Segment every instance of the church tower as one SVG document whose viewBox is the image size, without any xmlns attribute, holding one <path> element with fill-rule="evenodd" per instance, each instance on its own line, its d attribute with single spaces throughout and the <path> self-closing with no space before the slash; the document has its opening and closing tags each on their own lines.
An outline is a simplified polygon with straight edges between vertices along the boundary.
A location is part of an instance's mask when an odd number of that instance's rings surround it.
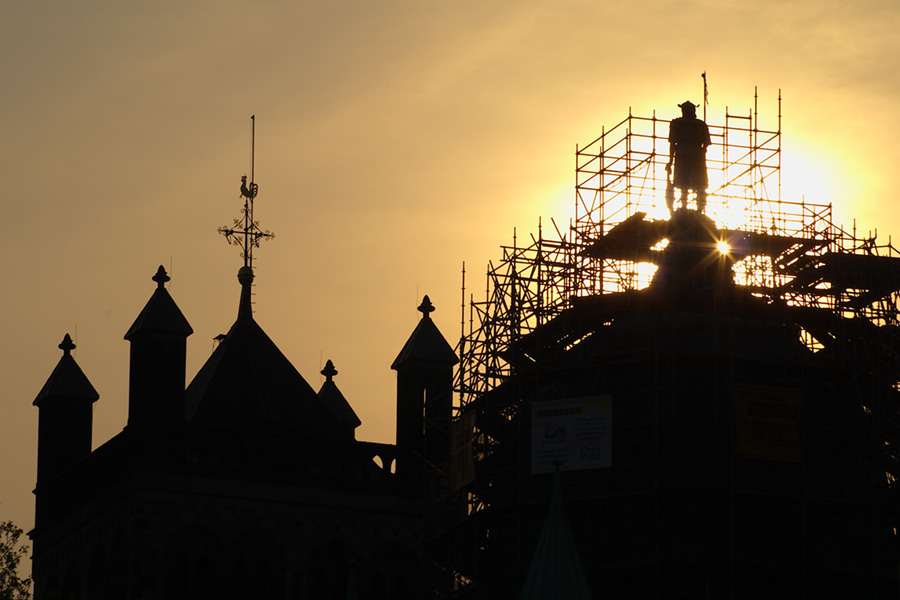
<svg viewBox="0 0 900 600">
<path fill-rule="evenodd" d="M 125 339 L 131 342 L 128 427 L 136 428 L 174 427 L 184 422 L 184 401 L 186 358 L 186 340 L 193 330 L 163 285 L 171 279 L 161 265 L 152 279 L 158 285 L 150 299 L 125 335 Z"/>
<path fill-rule="evenodd" d="M 36 525 L 32 533 L 35 598 L 178 599 L 187 598 L 359 598 L 363 600 L 421 598 L 423 544 L 421 486 L 400 476 L 395 468 L 398 452 L 393 445 L 355 440 L 360 420 L 333 381 L 337 371 L 330 360 L 323 372 L 327 379 L 318 395 L 253 317 L 253 248 L 273 234 L 260 230 L 252 212 L 258 187 L 252 178 L 242 180 L 243 218 L 219 231 L 241 248 L 240 299 L 236 320 L 185 388 L 186 339 L 193 331 L 164 286 L 169 277 L 161 266 L 154 279 L 157 288 L 124 337 L 130 342 L 129 424 L 120 432 L 91 452 L 91 406 L 98 396 L 73 360 L 68 336 L 61 347 L 65 355 L 34 403 L 40 407 L 39 472 Z M 398 362 L 402 371 L 422 379 L 417 405 L 419 452 L 422 446 L 422 396 L 446 398 L 449 419 L 450 368 L 431 376 L 428 349 L 438 339 L 452 362 L 456 358 L 427 318 Z M 447 396 L 435 395 L 431 381 L 437 381 Z"/>
<path fill-rule="evenodd" d="M 390 368 L 398 372 L 396 443 L 399 450 L 424 458 L 426 462 L 436 466 L 443 464 L 449 458 L 449 430 L 452 407 L 453 368 L 459 361 L 452 349 L 430 317 L 435 308 L 426 294 L 418 310 L 424 315 Z M 421 470 L 420 466 L 398 464 L 398 474 L 406 476 Z"/>
<path fill-rule="evenodd" d="M 39 409 L 37 494 L 52 479 L 91 453 L 92 439 L 92 406 L 99 396 L 70 353 L 77 347 L 67 333 L 59 347 L 64 352 L 62 357 L 33 403 Z M 40 523 L 45 515 L 44 505 L 41 501 L 42 497 L 38 494 L 38 506 L 36 512 L 36 523 Z"/>
<path fill-rule="evenodd" d="M 70 353 L 76 346 L 67 333 L 59 347 L 63 351 L 63 355 L 33 404 L 39 408 L 38 483 L 49 480 L 91 452 L 92 426 L 92 405 L 99 396 Z"/>
</svg>

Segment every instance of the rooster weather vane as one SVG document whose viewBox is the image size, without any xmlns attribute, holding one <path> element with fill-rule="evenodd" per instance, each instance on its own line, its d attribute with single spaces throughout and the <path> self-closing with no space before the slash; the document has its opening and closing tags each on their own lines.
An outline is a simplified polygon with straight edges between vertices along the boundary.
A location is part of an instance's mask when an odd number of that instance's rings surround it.
<svg viewBox="0 0 900 600">
<path fill-rule="evenodd" d="M 254 181 L 255 155 L 255 115 L 251 116 L 252 126 L 251 155 L 251 171 L 250 180 L 248 184 L 246 175 L 242 175 L 240 191 L 244 202 L 241 218 L 235 219 L 232 227 L 219 227 L 218 232 L 224 235 L 228 244 L 240 246 L 245 267 L 253 268 L 253 248 L 258 247 L 261 240 L 274 238 L 274 234 L 268 230 L 264 231 L 260 229 L 258 222 L 254 220 L 254 200 L 258 193 L 259 186 Z"/>
</svg>

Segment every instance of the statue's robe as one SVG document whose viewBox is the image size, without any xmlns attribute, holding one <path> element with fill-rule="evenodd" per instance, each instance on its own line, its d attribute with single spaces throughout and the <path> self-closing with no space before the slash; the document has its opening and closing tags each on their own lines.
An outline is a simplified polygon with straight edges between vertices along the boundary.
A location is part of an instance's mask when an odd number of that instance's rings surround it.
<svg viewBox="0 0 900 600">
<path fill-rule="evenodd" d="M 705 191 L 708 186 L 708 178 L 706 162 L 706 149 L 710 144 L 710 137 L 709 130 L 705 122 L 696 118 L 688 117 L 674 118 L 670 123 L 669 136 L 670 149 L 674 151 L 674 176 L 673 185 L 678 188 L 684 190 Z"/>
</svg>

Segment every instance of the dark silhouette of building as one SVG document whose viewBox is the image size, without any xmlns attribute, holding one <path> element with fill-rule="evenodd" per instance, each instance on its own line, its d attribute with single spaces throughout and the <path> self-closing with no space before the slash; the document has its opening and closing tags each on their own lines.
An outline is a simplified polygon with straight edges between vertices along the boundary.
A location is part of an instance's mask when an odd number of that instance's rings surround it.
<svg viewBox="0 0 900 600">
<path fill-rule="evenodd" d="M 40 413 L 33 566 L 37 599 L 347 598 L 348 585 L 358 599 L 409 599 L 422 597 L 422 491 L 423 409 L 430 414 L 429 400 L 452 390 L 451 364 L 435 374 L 432 359 L 452 352 L 426 315 L 398 357 L 397 445 L 356 441 L 354 430 L 361 423 L 333 380 L 337 371 L 329 360 L 322 389 L 316 394 L 252 317 L 250 298 L 253 271 L 245 265 L 238 273 L 241 286 L 238 318 L 189 385 L 185 386 L 185 347 L 192 329 L 163 284 L 169 279 L 162 266 L 154 277 L 156 290 L 125 336 L 131 344 L 128 425 L 118 435 L 91 452 L 91 407 L 99 397 L 70 354 L 74 346 L 68 336 L 60 346 L 64 355 L 35 401 Z"/>
<path fill-rule="evenodd" d="M 157 289 L 126 335 L 132 352 L 128 426 L 92 453 L 90 410 L 98 396 L 71 356 L 71 339 L 60 345 L 65 354 L 36 401 L 40 417 L 34 575 L 38 600 L 46 598 L 428 598 L 454 599 L 577 598 L 898 598 L 900 594 L 900 255 L 895 248 L 834 225 L 830 207 L 771 198 L 780 169 L 780 129 L 760 129 L 755 107 L 748 117 L 726 114 L 724 125 L 710 125 L 709 202 L 703 210 L 667 210 L 667 121 L 631 115 L 576 153 L 576 214 L 569 229 L 503 248 L 503 259 L 488 270 L 489 293 L 469 306 L 470 323 L 454 353 L 430 318 L 431 301 L 421 302 L 423 317 L 392 365 L 397 372 L 397 444 L 371 444 L 354 440 L 359 420 L 334 383 L 335 365 L 326 365 L 323 389 L 316 395 L 252 318 L 250 248 L 266 234 L 252 228 L 253 183 L 246 189 L 244 229 L 222 229 L 245 248 L 238 319 L 191 383 L 185 388 L 185 340 L 192 330 L 166 290 L 164 270 L 156 274 Z"/>
<path fill-rule="evenodd" d="M 576 548 L 569 561 L 581 561 L 594 598 L 897 598 L 900 593 L 900 452 L 900 318 L 900 252 L 832 224 L 830 207 L 769 198 L 780 167 L 780 132 L 758 128 L 755 110 L 749 118 L 726 115 L 725 124 L 713 127 L 708 214 L 682 208 L 669 215 L 665 201 L 666 121 L 632 115 L 577 153 L 576 213 L 571 229 L 546 235 L 543 226 L 528 244 L 503 247 L 504 259 L 488 271 L 488 296 L 471 304 L 474 323 L 463 337 L 457 385 L 459 401 L 450 434 L 456 442 L 449 474 L 445 497 L 428 505 L 427 521 L 445 524 L 426 531 L 429 584 L 443 598 L 488 599 L 533 597 L 535 549 L 545 546 L 541 532 L 549 507 L 553 458 L 561 462 L 561 493 Z M 582 597 L 584 593 L 559 587 L 557 597 Z"/>
</svg>

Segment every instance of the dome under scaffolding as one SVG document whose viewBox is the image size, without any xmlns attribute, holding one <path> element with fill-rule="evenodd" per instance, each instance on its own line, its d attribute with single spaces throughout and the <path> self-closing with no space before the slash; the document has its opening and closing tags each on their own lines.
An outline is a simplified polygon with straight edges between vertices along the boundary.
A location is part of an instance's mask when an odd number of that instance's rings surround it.
<svg viewBox="0 0 900 600">
<path fill-rule="evenodd" d="M 900 253 L 892 246 L 834 225 L 831 206 L 781 199 L 781 99 L 776 130 L 760 129 L 756 106 L 745 116 L 726 113 L 722 124 L 709 124 L 708 192 L 686 196 L 687 206 L 673 207 L 667 119 L 631 115 L 576 152 L 575 212 L 568 228 L 540 226 L 526 244 L 517 238 L 489 268 L 484 299 L 467 298 L 465 289 L 449 461 L 432 469 L 431 476 L 447 480 L 428 500 L 426 555 L 432 558 L 428 585 L 446 598 L 515 598 L 524 580 L 550 499 L 551 461 L 562 461 L 563 498 L 595 597 L 850 597 L 862 591 L 877 597 L 896 597 L 900 568 L 898 477 L 900 473 L 900 331 L 897 308 L 900 291 Z"/>
</svg>

